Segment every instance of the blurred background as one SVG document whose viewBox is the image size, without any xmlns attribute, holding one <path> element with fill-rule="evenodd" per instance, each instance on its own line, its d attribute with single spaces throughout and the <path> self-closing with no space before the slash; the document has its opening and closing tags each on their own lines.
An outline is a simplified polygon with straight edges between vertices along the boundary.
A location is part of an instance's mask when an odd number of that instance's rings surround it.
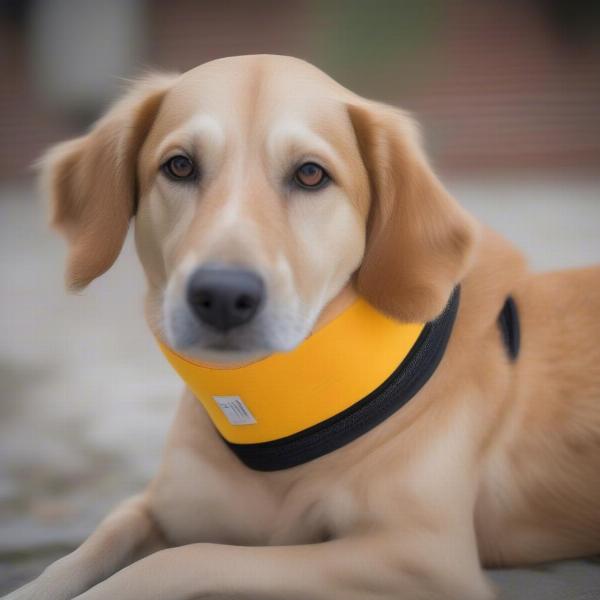
<svg viewBox="0 0 600 600">
<path fill-rule="evenodd" d="M 467 208 L 521 246 L 537 269 L 582 265 L 600 260 L 600 2 L 577 0 L 168 0 L 0 0 L 0 391 L 0 593 L 35 575 L 48 563 L 77 545 L 116 501 L 142 488 L 156 469 L 180 386 L 156 350 L 141 317 L 143 282 L 129 241 L 115 268 L 79 296 L 67 296 L 62 289 L 63 245 L 46 229 L 44 208 L 36 191 L 31 165 L 46 147 L 83 131 L 123 89 L 124 81 L 151 68 L 179 72 L 220 56 L 255 53 L 289 54 L 309 60 L 355 91 L 410 109 L 423 125 L 428 153 L 447 186 Z M 600 598 L 600 567 L 591 560 L 493 574 L 510 598 L 565 599 Z"/>
</svg>

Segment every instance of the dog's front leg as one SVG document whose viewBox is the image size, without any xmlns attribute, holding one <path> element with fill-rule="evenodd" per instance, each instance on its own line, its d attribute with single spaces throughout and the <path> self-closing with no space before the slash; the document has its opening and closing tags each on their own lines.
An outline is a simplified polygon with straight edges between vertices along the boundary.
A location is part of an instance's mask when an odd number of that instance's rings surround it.
<svg viewBox="0 0 600 600">
<path fill-rule="evenodd" d="M 479 567 L 476 557 L 469 551 L 466 555 L 446 540 L 424 536 L 417 547 L 398 536 L 372 534 L 346 538 L 312 545 L 269 547 L 246 547 L 209 544 L 196 544 L 160 551 L 126 568 L 75 599 L 80 600 L 200 600 L 368 600 L 405 600 L 417 598 L 436 600 L 490 600 L 494 596 Z"/>
<path fill-rule="evenodd" d="M 38 578 L 8 595 L 4 600 L 69 600 L 100 582 L 128 564 L 164 547 L 161 535 L 148 509 L 145 496 L 138 496 L 128 500 L 116 508 L 78 549 L 47 567 Z"/>
</svg>

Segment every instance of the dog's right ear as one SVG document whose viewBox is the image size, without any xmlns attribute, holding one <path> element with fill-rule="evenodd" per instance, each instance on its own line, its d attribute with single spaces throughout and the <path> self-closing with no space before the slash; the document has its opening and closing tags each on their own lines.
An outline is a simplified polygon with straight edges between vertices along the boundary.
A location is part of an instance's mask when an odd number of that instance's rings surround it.
<svg viewBox="0 0 600 600">
<path fill-rule="evenodd" d="M 40 162 L 44 187 L 50 198 L 51 224 L 65 236 L 69 245 L 66 273 L 66 285 L 73 290 L 81 289 L 111 267 L 120 252 L 127 232 L 129 221 L 135 210 L 137 190 L 136 171 L 138 154 L 158 112 L 164 96 L 176 77 L 167 75 L 153 75 L 135 83 L 125 97 L 118 102 L 93 127 L 87 135 L 60 144 L 50 149 Z"/>
</svg>

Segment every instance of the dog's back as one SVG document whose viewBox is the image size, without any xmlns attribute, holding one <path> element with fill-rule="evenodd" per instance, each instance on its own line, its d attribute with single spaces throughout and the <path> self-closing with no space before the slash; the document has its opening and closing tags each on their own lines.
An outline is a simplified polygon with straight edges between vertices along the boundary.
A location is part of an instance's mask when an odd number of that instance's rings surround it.
<svg viewBox="0 0 600 600">
<path fill-rule="evenodd" d="M 520 354 L 514 366 L 515 381 L 508 402 L 511 406 L 497 440 L 497 452 L 492 452 L 490 466 L 483 481 L 478 513 L 478 526 L 483 553 L 489 563 L 525 562 L 577 556 L 600 551 L 600 516 L 597 503 L 600 491 L 600 266 L 533 275 L 525 278 L 514 292 L 520 318 L 521 342 Z"/>
</svg>

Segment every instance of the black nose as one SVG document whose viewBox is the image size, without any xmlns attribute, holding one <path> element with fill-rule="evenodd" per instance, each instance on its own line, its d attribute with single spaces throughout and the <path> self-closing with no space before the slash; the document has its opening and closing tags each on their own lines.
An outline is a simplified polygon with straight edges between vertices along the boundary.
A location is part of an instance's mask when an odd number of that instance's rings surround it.
<svg viewBox="0 0 600 600">
<path fill-rule="evenodd" d="M 193 273 L 189 281 L 187 291 L 187 300 L 194 314 L 203 322 L 221 331 L 227 331 L 250 321 L 256 313 L 262 301 L 264 293 L 264 285 L 262 279 L 256 274 L 250 271 L 239 269 L 215 268 L 200 268 Z"/>
</svg>

